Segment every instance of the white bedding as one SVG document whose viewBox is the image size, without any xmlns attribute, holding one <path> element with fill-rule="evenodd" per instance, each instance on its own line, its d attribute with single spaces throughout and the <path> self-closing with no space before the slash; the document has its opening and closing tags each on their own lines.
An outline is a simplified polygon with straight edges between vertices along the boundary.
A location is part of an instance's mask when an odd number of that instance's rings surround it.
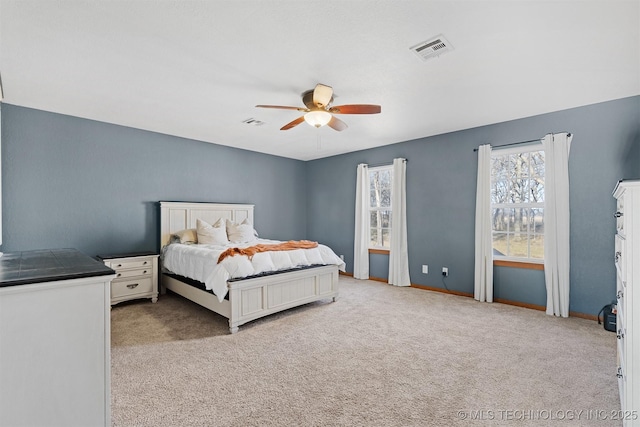
<svg viewBox="0 0 640 427">
<path fill-rule="evenodd" d="M 228 257 L 218 264 L 217 260 L 223 251 L 232 247 L 244 248 L 258 244 L 274 244 L 283 242 L 272 240 L 258 239 L 252 242 L 240 244 L 235 243 L 222 246 L 212 245 L 172 243 L 164 248 L 163 255 L 163 267 L 173 273 L 199 281 L 205 284 L 207 290 L 212 290 L 220 301 L 223 301 L 228 291 L 227 280 L 255 275 L 262 273 L 318 264 L 329 265 L 337 265 L 341 271 L 345 271 L 345 263 L 329 247 L 319 244 L 317 248 L 286 251 L 260 252 L 253 255 L 252 259 L 244 255 L 237 255 Z"/>
</svg>

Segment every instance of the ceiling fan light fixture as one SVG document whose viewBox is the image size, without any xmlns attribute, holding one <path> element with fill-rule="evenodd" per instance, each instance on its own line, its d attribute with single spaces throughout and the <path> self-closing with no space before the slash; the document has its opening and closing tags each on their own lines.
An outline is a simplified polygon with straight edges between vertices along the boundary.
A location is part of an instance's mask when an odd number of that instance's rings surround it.
<svg viewBox="0 0 640 427">
<path fill-rule="evenodd" d="M 326 111 L 310 111 L 304 115 L 304 120 L 309 124 L 317 128 L 321 127 L 329 123 L 332 117 L 330 113 Z"/>
</svg>

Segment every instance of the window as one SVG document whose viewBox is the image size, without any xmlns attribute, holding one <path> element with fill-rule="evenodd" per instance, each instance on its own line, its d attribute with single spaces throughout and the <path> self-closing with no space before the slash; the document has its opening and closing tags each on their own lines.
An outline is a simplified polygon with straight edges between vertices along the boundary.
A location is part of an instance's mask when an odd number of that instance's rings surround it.
<svg viewBox="0 0 640 427">
<path fill-rule="evenodd" d="M 523 148 L 519 147 L 493 151 L 491 161 L 491 193 L 492 235 L 494 259 L 541 263 L 544 258 L 544 194 L 545 172 L 545 154 L 540 143 Z"/>
<path fill-rule="evenodd" d="M 369 168 L 370 201 L 369 206 L 370 228 L 370 242 L 369 247 L 373 249 L 390 249 L 390 235 L 392 211 L 391 206 L 392 176 L 392 165 L 380 167 Z"/>
</svg>

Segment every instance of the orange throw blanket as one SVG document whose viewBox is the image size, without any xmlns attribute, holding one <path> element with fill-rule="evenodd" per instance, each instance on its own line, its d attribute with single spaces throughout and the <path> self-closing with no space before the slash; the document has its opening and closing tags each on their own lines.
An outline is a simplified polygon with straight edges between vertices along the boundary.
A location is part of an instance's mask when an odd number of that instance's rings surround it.
<svg viewBox="0 0 640 427">
<path fill-rule="evenodd" d="M 284 251 L 300 249 L 309 249 L 317 247 L 319 243 L 307 240 L 293 241 L 294 240 L 276 244 L 260 244 L 244 248 L 230 248 L 224 251 L 218 258 L 218 263 L 219 263 L 228 257 L 238 255 L 246 255 L 251 259 L 256 253 L 270 251 Z"/>
</svg>

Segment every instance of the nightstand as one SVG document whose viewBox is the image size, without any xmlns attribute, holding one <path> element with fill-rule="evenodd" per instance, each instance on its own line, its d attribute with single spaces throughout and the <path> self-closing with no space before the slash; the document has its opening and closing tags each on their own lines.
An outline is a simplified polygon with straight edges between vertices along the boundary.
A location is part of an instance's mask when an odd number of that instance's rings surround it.
<svg viewBox="0 0 640 427">
<path fill-rule="evenodd" d="M 98 255 L 97 258 L 116 272 L 116 276 L 111 283 L 111 305 L 124 301 L 143 298 L 150 298 L 153 303 L 157 302 L 158 296 L 158 255 L 154 253 L 128 253 L 130 254 Z"/>
</svg>

